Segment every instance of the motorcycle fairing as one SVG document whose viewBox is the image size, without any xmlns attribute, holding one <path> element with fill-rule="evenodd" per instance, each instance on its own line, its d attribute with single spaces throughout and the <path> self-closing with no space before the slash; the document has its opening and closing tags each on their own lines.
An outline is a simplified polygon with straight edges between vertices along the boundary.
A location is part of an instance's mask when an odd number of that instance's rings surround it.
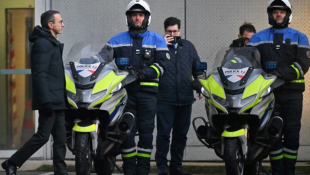
<svg viewBox="0 0 310 175">
<path fill-rule="evenodd" d="M 223 156 L 224 154 L 225 143 L 224 139 L 227 138 L 232 138 L 234 137 L 239 138 L 242 148 L 243 155 L 245 155 L 247 152 L 248 147 L 247 146 L 247 129 L 241 128 L 243 129 L 240 129 L 236 131 L 227 131 L 227 129 L 226 129 L 223 131 L 221 139 L 222 139 L 221 146 L 221 152 Z"/>
<path fill-rule="evenodd" d="M 243 99 L 247 98 L 253 95 L 256 95 L 256 97 L 252 102 L 240 109 L 239 114 L 242 113 L 251 108 L 262 101 L 262 95 L 270 86 L 275 80 L 274 78 L 266 79 L 261 75 L 254 80 L 254 81 L 247 85 L 244 91 L 242 98 Z"/>
<path fill-rule="evenodd" d="M 92 150 L 96 150 L 97 148 L 97 138 L 98 140 L 97 128 L 96 124 L 89 123 L 84 121 L 80 121 L 82 122 L 75 123 L 75 125 L 72 129 L 72 149 L 74 149 L 75 143 L 75 136 L 76 132 L 88 132 L 90 134 L 92 141 Z"/>
<path fill-rule="evenodd" d="M 92 93 L 93 94 L 106 90 L 106 92 L 104 96 L 102 96 L 89 105 L 88 109 L 92 109 L 95 106 L 101 103 L 102 103 L 112 97 L 111 91 L 112 92 L 114 88 L 116 88 L 119 83 L 127 76 L 125 75 L 117 75 L 113 72 L 115 71 L 110 71 L 107 76 L 105 76 L 101 79 L 97 81 L 93 90 Z"/>
</svg>

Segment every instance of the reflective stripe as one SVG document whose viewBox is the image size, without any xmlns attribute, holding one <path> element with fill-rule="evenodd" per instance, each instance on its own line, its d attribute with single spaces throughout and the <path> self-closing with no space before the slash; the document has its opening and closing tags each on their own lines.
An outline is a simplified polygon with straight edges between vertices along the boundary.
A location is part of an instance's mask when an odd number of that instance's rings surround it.
<svg viewBox="0 0 310 175">
<path fill-rule="evenodd" d="M 131 152 L 136 150 L 136 147 L 132 147 L 134 148 L 124 149 L 123 149 L 120 151 L 127 153 L 127 152 Z"/>
<path fill-rule="evenodd" d="M 292 150 L 285 148 L 283 148 L 283 151 L 290 153 L 297 154 L 299 152 L 296 150 Z"/>
<path fill-rule="evenodd" d="M 298 69 L 299 68 L 297 68 L 293 65 L 290 66 L 294 69 L 295 69 L 295 70 L 297 74 L 297 79 L 301 78 L 300 77 L 300 73 Z"/>
<path fill-rule="evenodd" d="M 304 77 L 304 73 L 301 66 L 299 66 L 301 65 L 296 62 L 294 62 L 293 65 L 295 65 L 299 71 L 300 72 L 300 76 L 303 78 Z"/>
<path fill-rule="evenodd" d="M 283 154 L 280 155 L 275 157 L 270 156 L 270 159 L 273 160 L 278 160 L 283 158 Z"/>
<path fill-rule="evenodd" d="M 168 48 L 156 48 L 156 51 L 169 51 Z"/>
<path fill-rule="evenodd" d="M 289 83 L 305 83 L 305 80 L 304 79 L 300 79 L 300 80 L 286 81 Z"/>
<path fill-rule="evenodd" d="M 139 153 L 136 155 L 140 157 L 150 158 L 151 156 L 151 154 Z"/>
<path fill-rule="evenodd" d="M 156 66 L 152 65 L 150 67 L 154 69 L 155 69 L 155 70 L 157 73 L 157 77 L 155 78 L 159 78 L 160 74 L 160 72 Z"/>
<path fill-rule="evenodd" d="M 285 159 L 286 158 L 293 159 L 297 159 L 297 155 L 292 155 L 284 154 Z"/>
<path fill-rule="evenodd" d="M 122 157 L 125 158 L 133 157 L 137 155 L 137 153 L 135 152 L 128 154 L 122 154 Z"/>
<path fill-rule="evenodd" d="M 132 44 L 121 44 L 113 45 L 109 43 L 106 44 L 106 45 L 111 47 L 114 48 L 128 46 L 132 46 Z"/>
<path fill-rule="evenodd" d="M 283 150 L 282 149 L 278 149 L 280 150 L 272 151 L 268 154 L 272 155 L 275 155 L 281 153 L 282 153 Z"/>
<path fill-rule="evenodd" d="M 164 70 L 158 63 L 154 63 L 154 64 L 160 71 L 162 76 L 164 74 Z"/>
<path fill-rule="evenodd" d="M 148 152 L 151 153 L 152 151 L 152 149 L 139 148 L 138 146 L 138 151 Z"/>
<path fill-rule="evenodd" d="M 143 48 L 156 48 L 156 45 L 142 45 Z"/>
<path fill-rule="evenodd" d="M 158 83 L 148 82 L 140 82 L 140 85 L 149 86 L 157 86 L 158 88 Z"/>
<path fill-rule="evenodd" d="M 269 43 L 273 44 L 273 41 L 260 41 L 262 42 L 252 43 L 247 43 L 247 45 L 252 46 L 257 46 L 261 44 Z"/>
</svg>

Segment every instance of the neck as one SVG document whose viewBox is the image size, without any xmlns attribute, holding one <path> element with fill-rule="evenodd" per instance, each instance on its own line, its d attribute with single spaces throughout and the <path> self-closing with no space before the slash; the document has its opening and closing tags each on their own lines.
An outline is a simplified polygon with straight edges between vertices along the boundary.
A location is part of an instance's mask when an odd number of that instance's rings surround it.
<svg viewBox="0 0 310 175">
<path fill-rule="evenodd" d="M 50 31 L 54 37 L 58 40 L 57 35 L 54 31 L 50 29 Z"/>
</svg>

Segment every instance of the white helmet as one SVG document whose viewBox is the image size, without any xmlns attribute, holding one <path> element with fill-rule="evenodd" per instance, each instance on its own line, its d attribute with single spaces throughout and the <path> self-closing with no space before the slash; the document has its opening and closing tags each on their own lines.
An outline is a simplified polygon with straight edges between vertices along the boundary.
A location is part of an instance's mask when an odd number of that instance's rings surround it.
<svg viewBox="0 0 310 175">
<path fill-rule="evenodd" d="M 268 4 L 267 10 L 268 16 L 269 24 L 274 26 L 277 25 L 279 26 L 274 19 L 272 15 L 272 13 L 273 11 L 278 9 L 287 11 L 286 12 L 286 16 L 285 16 L 282 24 L 280 24 L 280 26 L 284 26 L 284 27 L 291 23 L 292 17 L 292 7 L 289 1 L 290 0 L 270 0 Z"/>
<path fill-rule="evenodd" d="M 133 20 L 132 22 L 131 14 L 134 12 L 141 12 L 145 14 L 145 18 L 142 24 L 143 27 L 146 28 L 147 28 L 151 21 L 151 12 L 149 4 L 146 1 L 142 0 L 133 0 L 127 5 L 126 12 L 126 21 L 127 25 L 129 28 L 134 27 Z"/>
</svg>

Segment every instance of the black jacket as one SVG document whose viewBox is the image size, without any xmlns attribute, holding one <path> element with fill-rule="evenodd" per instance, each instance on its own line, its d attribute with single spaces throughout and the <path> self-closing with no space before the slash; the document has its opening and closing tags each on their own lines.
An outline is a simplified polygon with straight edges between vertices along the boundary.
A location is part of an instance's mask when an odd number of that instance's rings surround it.
<svg viewBox="0 0 310 175">
<path fill-rule="evenodd" d="M 33 31 L 28 37 L 29 41 L 33 43 L 31 50 L 31 61 L 32 83 L 32 110 L 38 110 L 42 109 L 43 104 L 46 103 L 51 102 L 53 106 L 53 110 L 59 110 L 66 109 L 67 102 L 66 93 L 66 88 L 62 56 L 63 48 L 63 44 L 58 41 L 52 34 L 49 30 L 46 29 L 39 26 L 36 26 Z"/>
<path fill-rule="evenodd" d="M 193 103 L 194 99 L 193 90 L 190 84 L 194 77 L 196 79 L 198 75 L 202 75 L 202 71 L 196 69 L 196 64 L 200 63 L 200 59 L 194 46 L 191 42 L 186 40 L 182 39 L 180 44 L 178 44 L 177 49 L 170 45 L 168 46 L 170 57 L 171 55 L 170 63 L 166 70 L 164 75 L 160 78 L 158 94 L 158 99 L 157 97 L 159 103 L 163 103 L 175 105 L 188 105 Z"/>
</svg>

